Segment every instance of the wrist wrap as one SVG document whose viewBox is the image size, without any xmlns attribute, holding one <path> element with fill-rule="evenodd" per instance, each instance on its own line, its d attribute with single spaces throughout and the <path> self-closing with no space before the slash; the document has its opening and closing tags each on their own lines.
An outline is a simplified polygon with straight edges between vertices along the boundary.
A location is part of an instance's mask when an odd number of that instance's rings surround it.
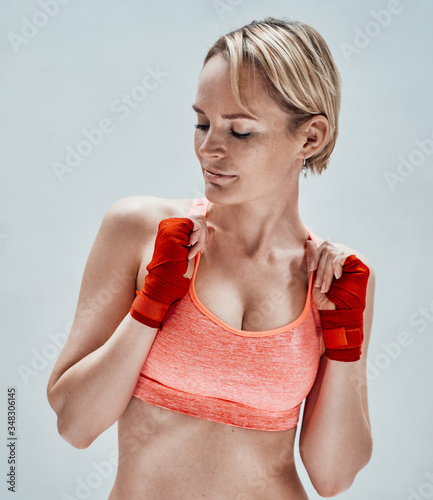
<svg viewBox="0 0 433 500">
<path fill-rule="evenodd" d="M 194 222 L 188 218 L 169 218 L 161 221 L 159 225 L 152 259 L 146 268 L 148 272 L 146 276 L 144 285 L 141 291 L 136 291 L 136 297 L 130 310 L 131 316 L 138 321 L 151 327 L 162 329 L 174 306 L 185 296 L 189 289 L 190 279 L 183 276 L 188 268 L 188 250 L 189 236 L 193 228 Z"/>
<path fill-rule="evenodd" d="M 366 290 L 370 271 L 368 267 L 354 255 L 349 255 L 344 263 L 342 276 L 338 279 L 334 278 L 330 290 L 325 294 L 336 306 L 336 310 L 319 310 L 321 319 L 326 356 L 330 359 L 349 362 L 359 360 L 361 355 L 361 349 L 364 336 L 363 325 L 363 314 L 366 304 Z"/>
</svg>

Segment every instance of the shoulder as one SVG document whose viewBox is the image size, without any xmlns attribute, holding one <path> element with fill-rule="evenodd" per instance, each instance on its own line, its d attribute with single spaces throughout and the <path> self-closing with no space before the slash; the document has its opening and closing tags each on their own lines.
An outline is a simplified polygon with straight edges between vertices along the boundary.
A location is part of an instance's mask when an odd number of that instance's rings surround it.
<svg viewBox="0 0 433 500">
<path fill-rule="evenodd" d="M 139 235 L 152 233 L 156 231 L 159 223 L 163 219 L 173 217 L 183 217 L 187 215 L 193 199 L 170 199 L 147 195 L 140 196 L 131 196 L 125 197 L 113 203 L 107 210 L 104 216 L 104 224 L 113 227 L 117 235 Z"/>
</svg>

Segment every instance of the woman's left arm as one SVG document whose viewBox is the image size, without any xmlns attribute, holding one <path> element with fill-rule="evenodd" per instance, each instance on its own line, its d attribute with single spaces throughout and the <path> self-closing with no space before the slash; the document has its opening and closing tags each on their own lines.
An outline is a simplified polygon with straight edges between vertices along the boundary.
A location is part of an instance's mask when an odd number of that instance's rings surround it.
<svg viewBox="0 0 433 500">
<path fill-rule="evenodd" d="M 315 383 L 306 399 L 299 443 L 300 455 L 314 487 L 321 496 L 328 497 L 334 496 L 348 489 L 353 482 L 357 474 L 370 460 L 372 453 L 372 438 L 368 407 L 366 362 L 372 324 L 375 281 L 374 271 L 369 261 L 359 253 L 344 245 L 324 242 L 331 251 L 326 258 L 320 260 L 320 246 L 315 250 L 314 257 L 316 261 L 318 282 L 325 281 L 325 294 L 329 289 L 335 273 L 340 278 L 342 266 L 338 264 L 338 260 L 344 263 L 344 256 L 354 255 L 370 269 L 367 287 L 364 314 L 364 335 L 360 359 L 356 361 L 346 362 L 329 359 L 326 355 L 322 355 Z M 317 297 L 316 305 L 325 299 L 317 287 L 312 295 Z"/>
</svg>

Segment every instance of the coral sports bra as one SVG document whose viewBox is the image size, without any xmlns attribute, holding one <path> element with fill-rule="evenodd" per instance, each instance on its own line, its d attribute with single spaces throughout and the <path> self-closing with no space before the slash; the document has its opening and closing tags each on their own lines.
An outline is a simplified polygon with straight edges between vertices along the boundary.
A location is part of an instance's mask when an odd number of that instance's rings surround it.
<svg viewBox="0 0 433 500">
<path fill-rule="evenodd" d="M 312 272 L 310 276 L 307 299 L 301 315 L 289 324 L 269 331 L 246 331 L 230 327 L 203 306 L 195 293 L 194 282 L 200 258 L 200 252 L 195 255 L 195 266 L 188 293 L 173 309 L 162 330 L 158 330 L 153 343 L 139 375 L 133 396 L 157 406 L 204 419 L 250 429 L 269 431 L 287 430 L 296 426 L 302 402 L 313 386 L 318 370 L 322 346 L 322 331 L 319 313 L 312 298 Z M 197 214 L 206 214 L 209 201 L 204 197 L 195 199 L 188 215 Z M 310 240 L 318 241 L 306 225 Z"/>
</svg>

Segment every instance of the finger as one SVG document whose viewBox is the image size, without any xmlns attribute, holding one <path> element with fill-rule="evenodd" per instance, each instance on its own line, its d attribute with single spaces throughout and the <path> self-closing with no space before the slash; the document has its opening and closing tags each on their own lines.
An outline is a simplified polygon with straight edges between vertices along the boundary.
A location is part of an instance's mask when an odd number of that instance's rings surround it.
<svg viewBox="0 0 433 500">
<path fill-rule="evenodd" d="M 190 238 L 190 249 L 188 253 L 188 259 L 192 259 L 198 252 L 202 252 L 208 239 L 209 235 L 209 231 L 207 226 L 205 220 L 204 216 L 198 216 L 197 224 L 191 233 Z"/>
<path fill-rule="evenodd" d="M 329 256 L 329 250 L 327 247 L 327 242 L 323 242 L 317 250 L 321 251 L 317 268 L 316 275 L 315 287 L 320 288 L 322 286 L 326 268 L 327 268 L 327 263 Z"/>
<path fill-rule="evenodd" d="M 310 264 L 314 266 L 314 269 L 318 269 L 318 265 L 320 260 L 321 255 L 325 247 L 324 243 L 318 246 L 317 245 L 316 243 L 312 241 L 310 244 L 309 242 L 310 248 L 314 249 L 312 250 Z"/>
<path fill-rule="evenodd" d="M 191 279 L 194 271 L 195 264 L 193 260 L 189 260 L 188 265 L 188 267 L 186 273 L 182 276 L 189 279 Z"/>
<path fill-rule="evenodd" d="M 198 240 L 200 236 L 200 233 L 203 227 L 203 216 L 198 216 L 192 215 L 188 217 L 193 223 L 193 228 L 189 236 L 189 242 L 188 246 L 192 247 Z"/>
<path fill-rule="evenodd" d="M 319 257 L 318 265 L 317 266 L 316 277 L 315 286 L 316 288 L 320 288 L 322 284 L 324 271 L 326 266 L 327 257 L 327 253 L 321 253 Z"/>
<path fill-rule="evenodd" d="M 193 223 L 193 228 L 190 234 L 190 238 L 195 233 L 201 229 L 203 225 L 203 218 L 199 216 L 196 216 L 192 215 L 188 217 Z"/>
<path fill-rule="evenodd" d="M 191 232 L 190 237 L 190 242 L 188 246 L 191 247 L 193 246 L 201 239 L 202 231 L 201 229 L 198 229 L 193 232 Z"/>
<path fill-rule="evenodd" d="M 334 275 L 335 279 L 339 279 L 342 275 L 343 269 L 342 265 L 337 262 L 334 262 L 333 260 L 333 265 Z"/>
<path fill-rule="evenodd" d="M 307 240 L 307 264 L 308 268 L 311 272 L 315 270 L 317 266 L 317 262 L 315 256 L 315 250 L 317 246 L 315 242 L 311 240 Z"/>
<path fill-rule="evenodd" d="M 188 255 L 188 259 L 191 259 L 203 248 L 204 244 L 204 237 L 203 237 L 199 234 L 198 233 L 195 237 L 197 238 L 197 241 L 194 241 L 191 245 L 189 249 Z"/>
<path fill-rule="evenodd" d="M 343 253 L 339 253 L 341 254 L 336 255 L 333 260 L 332 263 L 335 278 L 338 279 L 342 276 L 343 270 L 343 265 L 346 258 L 345 254 Z"/>
<path fill-rule="evenodd" d="M 315 243 L 316 248 L 315 248 L 313 253 L 313 257 L 316 267 L 317 271 L 318 270 L 318 266 L 321 258 L 324 253 L 325 255 L 327 251 L 328 253 L 328 246 L 329 244 L 327 240 L 324 240 L 318 247 Z"/>
<path fill-rule="evenodd" d="M 322 280 L 321 291 L 322 293 L 326 293 L 330 288 L 334 277 L 334 269 L 333 265 L 335 257 L 335 252 L 329 252 L 328 257 L 326 262 L 326 266 L 324 271 Z"/>
</svg>

